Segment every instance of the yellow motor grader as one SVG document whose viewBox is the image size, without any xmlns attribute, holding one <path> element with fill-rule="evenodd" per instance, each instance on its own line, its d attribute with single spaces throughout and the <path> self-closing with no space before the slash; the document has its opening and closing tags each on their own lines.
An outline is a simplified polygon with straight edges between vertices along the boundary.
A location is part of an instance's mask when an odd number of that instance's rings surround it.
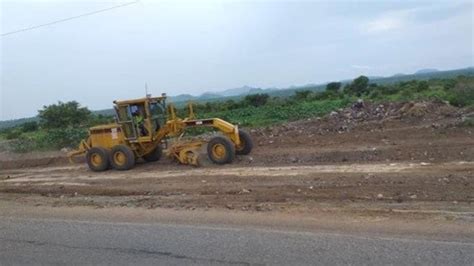
<svg viewBox="0 0 474 266">
<path fill-rule="evenodd" d="M 207 153 L 210 160 L 217 164 L 224 164 L 231 163 L 234 159 L 236 154 L 241 155 L 249 154 L 253 147 L 252 139 L 247 132 L 240 130 L 237 126 L 218 118 L 196 119 L 193 109 L 192 104 L 188 105 L 189 113 L 187 118 L 177 118 L 175 106 L 166 103 L 166 94 L 159 97 L 152 97 L 148 95 L 144 98 L 120 101 L 114 101 L 116 123 L 97 126 L 90 128 L 88 138 L 81 141 L 78 149 L 68 154 L 71 161 L 74 156 L 85 154 L 87 164 L 92 171 L 104 171 L 112 167 L 118 170 L 128 170 L 133 168 L 137 159 L 142 158 L 147 162 L 157 161 L 161 158 L 164 147 L 169 156 L 173 157 L 183 164 L 198 165 L 199 148 L 206 142 L 202 141 L 184 141 L 180 140 L 186 129 L 193 127 L 212 127 L 220 131 L 222 135 L 213 137 L 207 144 Z M 172 137 L 175 141 L 168 146 L 168 141 Z"/>
</svg>

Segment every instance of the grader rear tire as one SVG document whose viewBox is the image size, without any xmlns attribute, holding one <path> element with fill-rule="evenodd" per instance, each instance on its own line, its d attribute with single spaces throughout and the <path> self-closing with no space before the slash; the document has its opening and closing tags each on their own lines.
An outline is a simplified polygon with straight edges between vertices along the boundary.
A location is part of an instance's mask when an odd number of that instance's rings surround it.
<svg viewBox="0 0 474 266">
<path fill-rule="evenodd" d="M 143 156 L 143 159 L 148 162 L 154 162 L 160 160 L 161 157 L 163 152 L 162 149 L 161 145 L 158 145 L 153 151 Z"/>
<path fill-rule="evenodd" d="M 225 164 L 230 163 L 234 160 L 235 156 L 235 148 L 233 143 L 228 139 L 224 137 L 219 136 L 212 138 L 209 142 L 207 146 L 207 151 L 209 159 L 213 162 L 217 164 Z"/>
<path fill-rule="evenodd" d="M 124 145 L 117 145 L 112 148 L 111 155 L 111 159 L 110 161 L 112 166 L 117 170 L 128 170 L 134 167 L 135 163 L 135 155 L 131 149 L 128 146 Z"/>
<path fill-rule="evenodd" d="M 235 147 L 236 153 L 238 155 L 246 155 L 250 153 L 253 148 L 253 142 L 249 134 L 245 131 L 243 131 L 239 129 L 239 136 L 241 143 L 240 145 Z"/>
<path fill-rule="evenodd" d="M 90 149 L 89 149 L 86 155 L 86 160 L 89 167 L 92 171 L 98 172 L 107 170 L 109 167 L 109 156 L 110 158 L 109 152 L 107 149 L 100 147 L 94 147 Z"/>
</svg>

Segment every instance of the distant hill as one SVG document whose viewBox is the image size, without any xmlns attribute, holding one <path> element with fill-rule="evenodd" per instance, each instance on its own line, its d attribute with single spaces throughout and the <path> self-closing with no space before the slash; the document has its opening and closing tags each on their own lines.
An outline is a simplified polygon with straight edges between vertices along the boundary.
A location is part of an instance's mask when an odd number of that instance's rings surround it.
<svg viewBox="0 0 474 266">
<path fill-rule="evenodd" d="M 435 69 L 427 68 L 429 69 L 422 69 L 415 72 L 414 74 L 424 74 L 428 73 L 439 72 L 439 70 Z"/>
<path fill-rule="evenodd" d="M 391 77 L 397 77 L 407 75 L 403 73 L 398 73 L 396 74 L 395 74 Z"/>
<path fill-rule="evenodd" d="M 26 118 L 16 119 L 10 120 L 0 121 L 0 129 L 9 128 L 13 127 L 26 123 L 26 122 L 39 121 L 39 118 L 37 117 L 29 117 L 31 118 Z"/>
<path fill-rule="evenodd" d="M 297 86 L 291 86 L 287 88 L 267 88 L 265 89 L 246 86 L 214 92 L 207 92 L 197 96 L 186 94 L 182 94 L 170 97 L 170 100 L 178 106 L 184 106 L 186 102 L 191 101 L 202 103 L 205 102 L 210 102 L 232 100 L 238 100 L 250 94 L 262 93 L 266 93 L 273 97 L 287 97 L 293 95 L 295 91 L 304 90 L 310 90 L 315 92 L 325 90 L 327 82 L 322 84 L 309 84 Z M 474 67 L 469 67 L 461 69 L 442 71 L 435 69 L 423 69 L 419 70 L 413 74 L 403 74 L 399 73 L 389 77 L 371 77 L 370 82 L 384 85 L 399 82 L 413 80 L 426 80 L 440 78 L 452 78 L 461 75 L 470 76 L 474 76 Z M 30 117 L 32 118 L 27 118 L 4 121 L 0 121 L 0 129 L 5 128 L 13 127 L 29 121 L 37 121 L 38 117 Z M 106 109 L 104 110 L 95 111 L 95 113 L 106 115 L 113 115 L 114 113 L 113 109 Z M 341 80 L 340 82 L 344 84 L 351 82 L 351 80 Z"/>
<path fill-rule="evenodd" d="M 169 97 L 174 102 L 195 101 L 199 101 L 210 100 L 218 98 L 229 97 L 244 95 L 261 93 L 270 91 L 276 88 L 268 89 L 264 89 L 247 86 L 243 86 L 243 87 L 228 89 L 222 91 L 214 92 L 206 92 L 198 96 L 194 96 L 189 94 L 182 94 Z"/>
<path fill-rule="evenodd" d="M 237 88 L 229 89 L 219 92 L 219 94 L 225 97 L 232 96 L 234 96 L 244 94 L 248 94 L 256 90 L 260 90 L 259 88 L 255 88 L 245 85 L 245 86 Z"/>
<path fill-rule="evenodd" d="M 177 102 L 181 101 L 185 101 L 195 98 L 195 96 L 188 94 L 179 94 L 181 95 L 171 96 L 171 98 L 172 100 Z"/>
<path fill-rule="evenodd" d="M 405 81 L 414 80 L 423 80 L 449 78 L 453 78 L 461 75 L 470 76 L 474 76 L 474 67 L 470 67 L 466 68 L 453 70 L 441 71 L 431 71 L 423 73 L 418 73 L 402 75 L 399 75 L 370 80 L 372 82 L 382 84 L 387 84 Z"/>
</svg>

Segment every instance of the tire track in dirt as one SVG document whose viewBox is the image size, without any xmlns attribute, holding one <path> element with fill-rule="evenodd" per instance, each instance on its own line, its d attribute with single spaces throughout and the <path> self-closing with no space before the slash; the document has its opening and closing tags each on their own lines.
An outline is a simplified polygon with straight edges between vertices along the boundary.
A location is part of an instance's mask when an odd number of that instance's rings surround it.
<svg viewBox="0 0 474 266">
<path fill-rule="evenodd" d="M 251 177 L 286 177 L 313 175 L 323 173 L 386 173 L 433 170 L 433 168 L 455 168 L 461 166 L 474 168 L 474 162 L 461 162 L 463 161 L 439 164 L 421 163 L 401 163 L 379 164 L 360 164 L 338 165 L 293 166 L 267 167 L 236 167 L 204 168 L 185 170 L 151 171 L 146 171 L 138 169 L 128 172 L 111 171 L 102 173 L 93 173 L 82 167 L 75 166 L 65 167 L 34 168 L 17 170 L 8 172 L 8 178 L 3 178 L 0 182 L 6 184 L 13 183 L 17 184 L 34 182 L 40 185 L 53 185 L 58 184 L 63 185 L 72 180 L 76 181 L 83 181 L 86 183 L 75 183 L 86 185 L 88 181 L 100 180 L 133 179 L 138 179 L 151 178 L 160 179 L 174 177 L 228 176 Z M 0 172 L 0 177 L 7 174 Z"/>
</svg>

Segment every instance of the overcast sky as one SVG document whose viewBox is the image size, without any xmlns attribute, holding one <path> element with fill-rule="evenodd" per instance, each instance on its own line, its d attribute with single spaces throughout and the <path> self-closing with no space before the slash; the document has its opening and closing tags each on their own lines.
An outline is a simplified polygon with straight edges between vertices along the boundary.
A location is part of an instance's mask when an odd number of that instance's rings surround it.
<svg viewBox="0 0 474 266">
<path fill-rule="evenodd" d="M 283 87 L 352 78 L 358 75 L 391 75 L 397 73 L 412 73 L 421 68 L 453 69 L 473 66 L 473 5 L 471 1 L 208 1 L 176 1 L 143 0 L 138 3 L 52 25 L 1 37 L 1 69 L 0 120 L 34 116 L 41 107 L 59 101 L 76 100 L 93 110 L 110 108 L 113 100 L 144 96 L 145 81 L 153 94 L 157 95 L 163 92 L 173 95 L 184 93 L 197 94 L 207 91 L 215 91 L 247 85 L 264 88 L 271 87 Z M 1 1 L 1 32 L 5 33 L 118 5 L 129 1 Z"/>
</svg>

